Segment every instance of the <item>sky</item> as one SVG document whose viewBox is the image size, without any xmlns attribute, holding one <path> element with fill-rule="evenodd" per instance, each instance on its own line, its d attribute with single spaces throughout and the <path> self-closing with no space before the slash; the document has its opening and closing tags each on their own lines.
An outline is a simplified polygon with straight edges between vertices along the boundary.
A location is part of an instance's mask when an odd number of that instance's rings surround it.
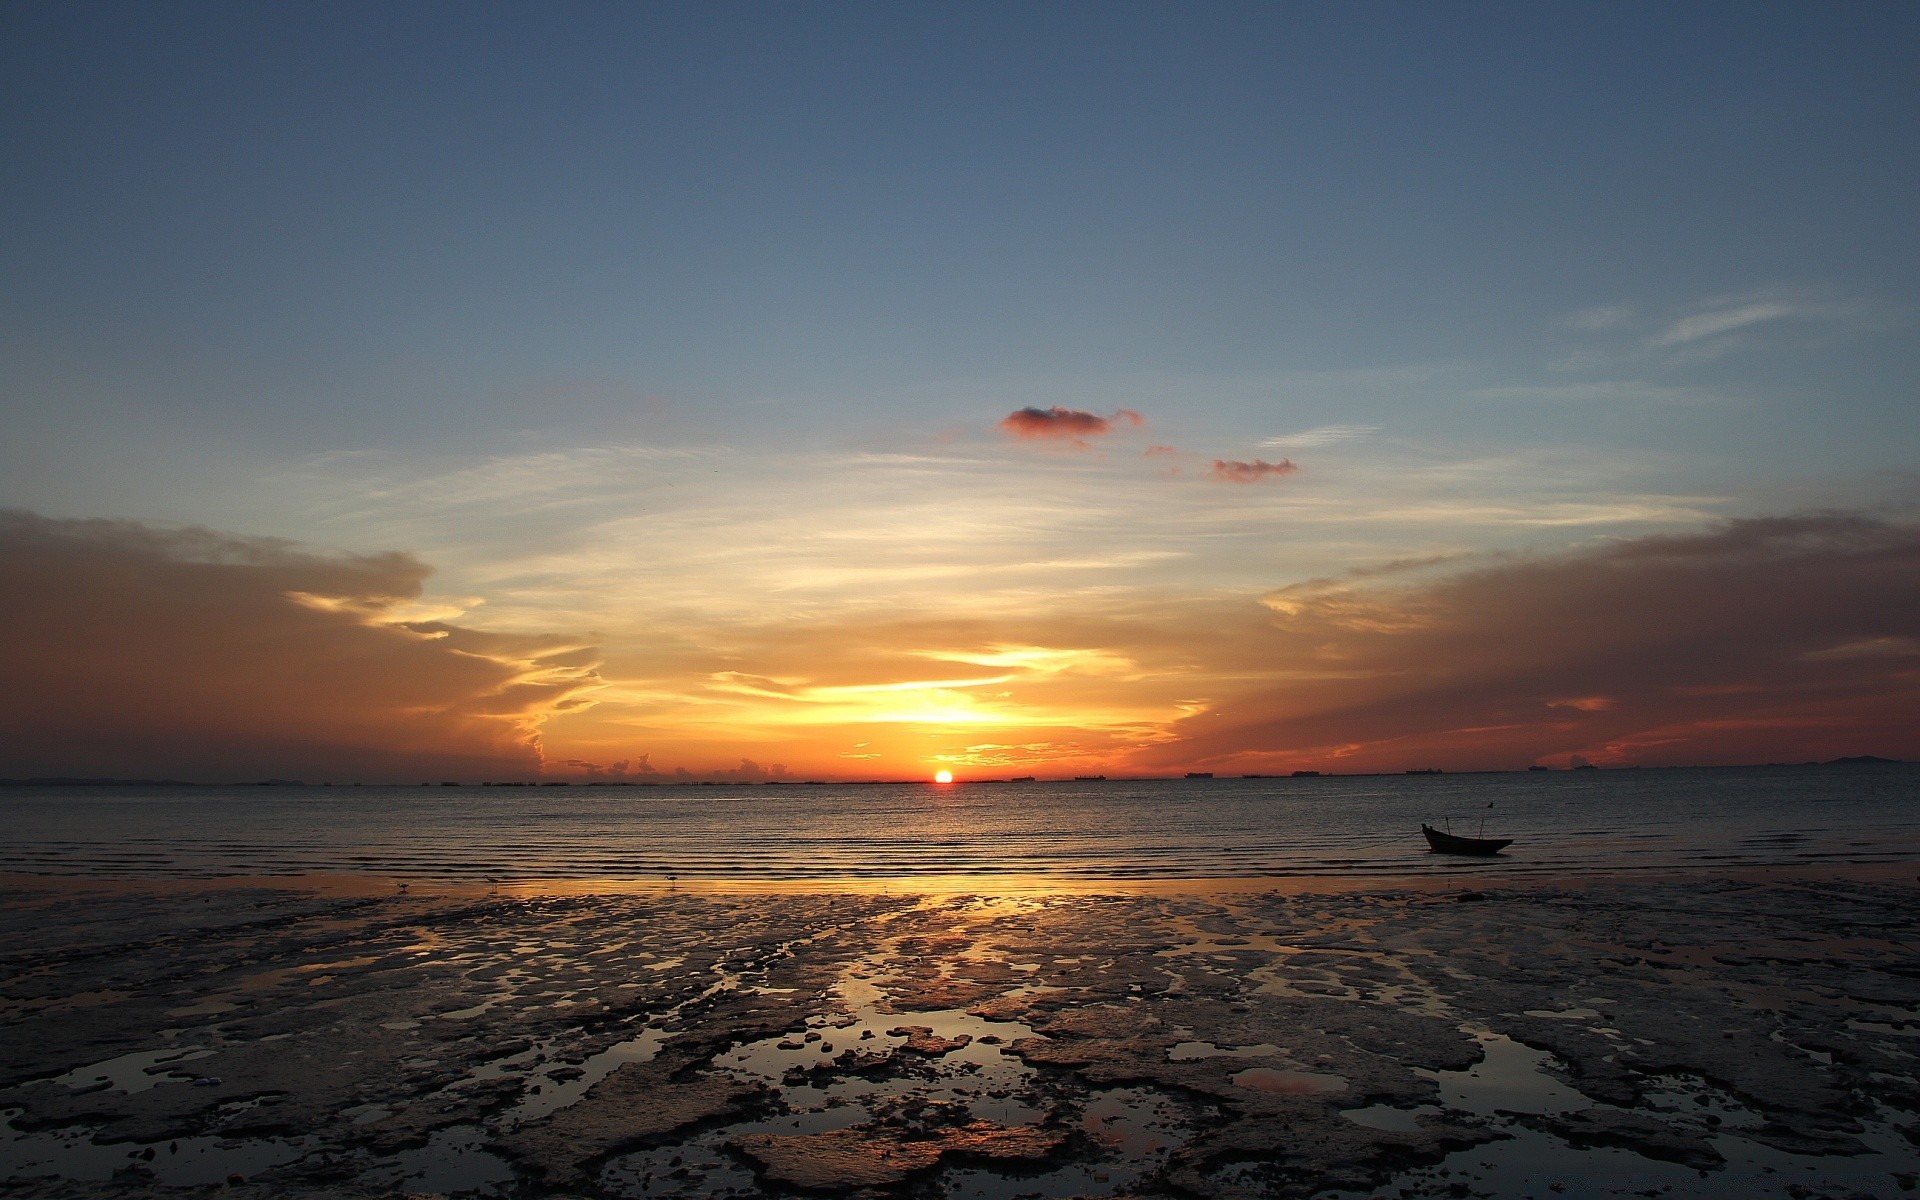
<svg viewBox="0 0 1920 1200">
<path fill-rule="evenodd" d="M 1464 769 L 1920 756 L 1920 123 L 1920 11 L 1907 4 L 1149 4 L 269 5 L 65 3 L 0 11 L 0 774 L 333 779 L 829 779 Z"/>
</svg>

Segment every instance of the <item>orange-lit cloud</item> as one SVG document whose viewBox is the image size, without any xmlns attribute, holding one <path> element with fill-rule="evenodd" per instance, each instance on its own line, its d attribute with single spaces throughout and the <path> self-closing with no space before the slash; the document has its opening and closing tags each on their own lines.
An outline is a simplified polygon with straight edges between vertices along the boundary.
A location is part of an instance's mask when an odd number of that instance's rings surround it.
<svg viewBox="0 0 1920 1200">
<path fill-rule="evenodd" d="M 1437 579 L 1395 583 L 1393 575 L 1299 584 L 1267 597 L 1276 626 L 1260 645 L 1245 647 L 1247 658 L 1301 674 L 1283 685 L 1236 695 L 1185 721 L 1148 759 L 1168 766 L 1207 762 L 1373 769 L 1515 765 L 1581 754 L 1603 764 L 1796 761 L 1862 753 L 1920 757 L 1920 660 L 1906 652 L 1920 635 L 1920 530 L 1851 514 L 1737 521 L 1708 533 L 1621 541 L 1557 556 L 1501 560 Z"/>
<path fill-rule="evenodd" d="M 1055 587 L 1032 605 L 985 605 L 969 616 L 957 584 L 946 608 L 770 605 L 752 620 L 688 608 L 607 634 L 599 651 L 574 639 L 479 631 L 467 601 L 431 602 L 421 591 L 429 568 L 410 555 L 328 556 L 263 539 L 14 515 L 0 519 L 0 774 L 433 779 L 555 775 L 591 779 L 927 777 L 941 765 L 964 775 L 1501 767 L 1584 756 L 1602 764 L 1793 760 L 1861 753 L 1920 757 L 1920 531 L 1845 514 L 1739 522 L 1694 535 L 1615 540 L 1533 557 L 1427 553 L 1273 589 Z"/>
<path fill-rule="evenodd" d="M 129 522 L 52 520 L 22 513 L 0 513 L 0 679 L 0 776 L 168 776 L 190 778 L 418 779 L 529 776 L 541 769 L 540 727 L 546 718 L 590 704 L 595 651 L 574 639 L 481 632 L 442 620 L 448 609 L 420 604 L 427 567 L 409 555 L 326 556 L 274 540 L 237 538 L 201 530 L 161 530 Z"/>
<path fill-rule="evenodd" d="M 1283 476 L 1297 471 L 1299 467 L 1287 458 L 1275 463 L 1257 459 L 1251 462 L 1214 459 L 1212 465 L 1212 477 L 1218 481 L 1241 484 L 1252 484 L 1264 478 Z"/>
<path fill-rule="evenodd" d="M 1094 413 L 1055 406 L 1050 408 L 1027 407 L 1014 411 L 997 423 L 999 429 L 1017 438 L 1061 441 L 1082 449 L 1090 448 L 1087 439 L 1110 434 L 1121 424 L 1138 427 L 1145 423 L 1140 413 L 1127 409 L 1119 409 L 1110 417 L 1103 417 Z"/>
</svg>

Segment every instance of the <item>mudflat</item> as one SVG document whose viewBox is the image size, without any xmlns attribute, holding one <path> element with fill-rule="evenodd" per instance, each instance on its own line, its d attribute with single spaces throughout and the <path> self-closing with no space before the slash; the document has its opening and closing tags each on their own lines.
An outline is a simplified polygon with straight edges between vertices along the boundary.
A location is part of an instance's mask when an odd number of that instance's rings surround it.
<svg viewBox="0 0 1920 1200">
<path fill-rule="evenodd" d="M 1920 1172 L 1920 890 L 1911 881 L 1691 879 L 1482 889 L 1173 894 L 629 891 L 379 892 L 252 886 L 80 888 L 15 884 L 0 907 L 0 1177 L 10 1195 L 486 1196 L 1154 1196 L 1907 1195 Z"/>
</svg>

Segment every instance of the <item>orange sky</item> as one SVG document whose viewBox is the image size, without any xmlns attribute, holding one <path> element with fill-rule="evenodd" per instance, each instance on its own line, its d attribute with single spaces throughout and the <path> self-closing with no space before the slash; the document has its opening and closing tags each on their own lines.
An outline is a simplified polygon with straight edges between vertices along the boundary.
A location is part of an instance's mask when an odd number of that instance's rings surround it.
<svg viewBox="0 0 1920 1200">
<path fill-rule="evenodd" d="M 0 526 L 9 568 L 0 587 L 10 712 L 0 775 L 351 779 L 475 778 L 920 778 L 946 767 L 960 777 L 1486 768 L 1589 759 L 1602 765 L 1790 761 L 1863 753 L 1920 758 L 1920 532 L 1859 514 L 1754 520 L 1548 552 L 1458 556 L 1386 564 L 1249 594 L 1137 590 L 973 617 L 917 611 L 732 619 L 606 639 L 589 631 L 484 631 L 464 621 L 481 608 L 423 598 L 429 568 L 411 555 L 338 556 L 263 539 L 12 514 Z"/>
</svg>

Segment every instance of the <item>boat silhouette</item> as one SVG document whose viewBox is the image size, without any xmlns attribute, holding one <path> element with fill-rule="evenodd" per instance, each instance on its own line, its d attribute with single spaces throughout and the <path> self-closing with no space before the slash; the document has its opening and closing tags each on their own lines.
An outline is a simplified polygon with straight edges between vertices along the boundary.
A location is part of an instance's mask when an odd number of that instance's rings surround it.
<svg viewBox="0 0 1920 1200">
<path fill-rule="evenodd" d="M 1423 823 L 1421 828 L 1432 853 L 1489 856 L 1497 854 L 1511 844 L 1514 839 L 1499 839 L 1464 837 L 1437 830 Z"/>
</svg>

